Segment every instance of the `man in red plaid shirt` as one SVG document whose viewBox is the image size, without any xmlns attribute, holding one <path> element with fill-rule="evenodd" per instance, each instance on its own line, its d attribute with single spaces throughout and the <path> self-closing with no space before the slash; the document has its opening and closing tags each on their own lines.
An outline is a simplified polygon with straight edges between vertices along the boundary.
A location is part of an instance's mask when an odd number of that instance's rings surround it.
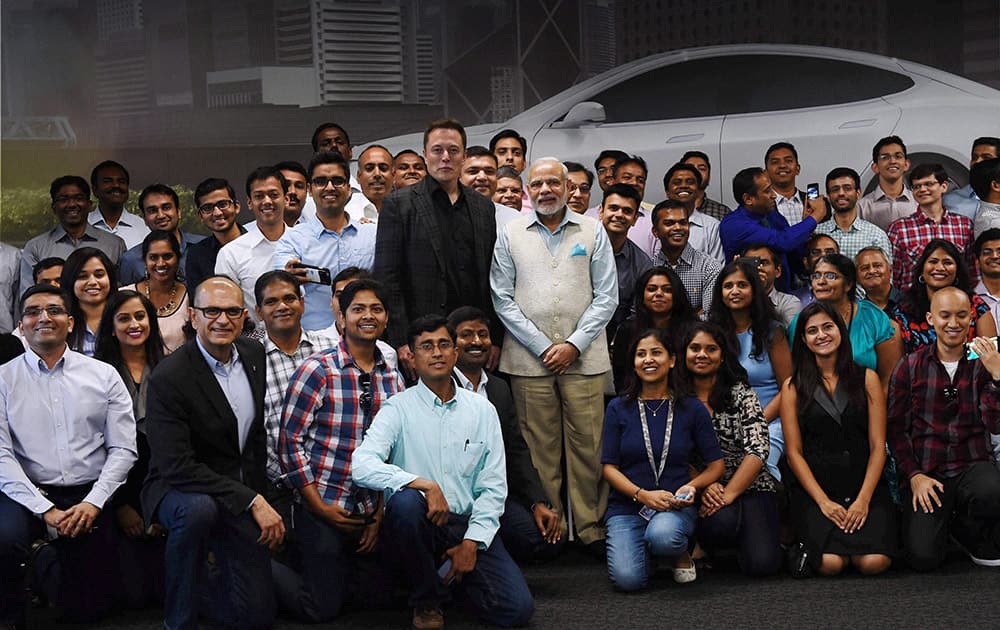
<svg viewBox="0 0 1000 630">
<path fill-rule="evenodd" d="M 973 222 L 968 218 L 950 211 L 942 204 L 942 197 L 948 186 L 947 171 L 939 164 L 921 164 L 913 169 L 907 177 L 919 207 L 914 214 L 897 220 L 890 225 L 887 233 L 892 246 L 893 270 L 893 286 L 904 292 L 908 290 L 915 277 L 919 278 L 919 271 L 914 271 L 915 264 L 929 241 L 935 238 L 948 240 L 964 253 L 974 285 L 978 276 L 975 258 L 972 253 L 973 233 Z"/>
<path fill-rule="evenodd" d="M 1000 357 L 995 340 L 978 337 L 970 345 L 979 358 L 971 359 L 965 342 L 974 312 L 967 294 L 954 286 L 935 291 L 927 318 L 936 331 L 936 341 L 904 357 L 895 368 L 889 387 L 887 425 L 890 447 L 897 464 L 905 518 L 903 542 L 910 563 L 916 570 L 932 570 L 945 560 L 949 535 L 962 546 L 976 565 L 1000 567 L 1000 471 L 993 463 L 990 433 L 1000 433 Z"/>
</svg>

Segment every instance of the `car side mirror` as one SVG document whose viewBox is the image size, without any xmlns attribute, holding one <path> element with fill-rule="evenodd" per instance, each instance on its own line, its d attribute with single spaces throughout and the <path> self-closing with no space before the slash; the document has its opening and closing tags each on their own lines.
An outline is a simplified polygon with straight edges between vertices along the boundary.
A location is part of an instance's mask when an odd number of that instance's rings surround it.
<svg viewBox="0 0 1000 630">
<path fill-rule="evenodd" d="M 552 128 L 575 128 L 587 123 L 600 123 L 605 121 L 606 117 L 604 106 L 597 102 L 589 101 L 585 101 L 576 104 L 567 112 L 563 119 L 552 124 Z"/>
</svg>

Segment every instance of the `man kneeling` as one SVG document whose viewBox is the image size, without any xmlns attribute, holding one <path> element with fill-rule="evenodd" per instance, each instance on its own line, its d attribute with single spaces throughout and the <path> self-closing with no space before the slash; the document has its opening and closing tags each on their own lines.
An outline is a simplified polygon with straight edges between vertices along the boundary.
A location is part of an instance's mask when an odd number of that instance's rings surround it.
<svg viewBox="0 0 1000 630">
<path fill-rule="evenodd" d="M 451 377 L 456 361 L 455 333 L 442 316 L 428 315 L 411 322 L 408 339 L 419 381 L 417 385 L 385 401 L 361 445 L 354 451 L 353 480 L 361 486 L 386 492 L 387 499 L 382 529 L 392 557 L 396 558 L 412 586 L 413 626 L 419 628 L 443 628 L 441 605 L 448 600 L 451 581 L 461 582 L 461 592 L 484 621 L 505 627 L 527 624 L 534 610 L 533 599 L 522 574 L 496 535 L 507 492 L 504 447 L 497 413 L 487 399 L 456 387 Z"/>
</svg>

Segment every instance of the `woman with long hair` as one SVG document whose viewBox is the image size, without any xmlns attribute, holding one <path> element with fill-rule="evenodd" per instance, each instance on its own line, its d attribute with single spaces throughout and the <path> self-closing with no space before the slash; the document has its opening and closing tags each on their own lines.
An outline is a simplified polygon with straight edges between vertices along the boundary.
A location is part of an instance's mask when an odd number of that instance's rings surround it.
<svg viewBox="0 0 1000 630">
<path fill-rule="evenodd" d="M 719 548 L 736 547 L 741 568 L 745 574 L 755 576 L 771 575 L 778 571 L 783 560 L 779 542 L 779 515 L 775 484 L 765 465 L 769 451 L 768 429 L 758 397 L 748 384 L 746 374 L 726 334 L 715 323 L 699 322 L 689 327 L 683 339 L 677 367 L 678 389 L 697 397 L 709 412 L 723 454 L 725 472 L 722 478 L 708 486 L 702 494 L 696 531 L 699 544 L 710 555 Z"/>
<path fill-rule="evenodd" d="M 932 239 L 926 246 L 915 264 L 914 280 L 902 299 L 891 311 L 892 317 L 899 327 L 905 350 L 907 354 L 936 341 L 936 333 L 925 317 L 930 308 L 931 296 L 942 287 L 954 286 L 968 294 L 974 311 L 968 334 L 969 342 L 977 336 L 989 337 L 997 335 L 997 324 L 992 315 L 989 304 L 973 291 L 973 284 L 963 255 L 953 243 L 942 239 Z"/>
<path fill-rule="evenodd" d="M 886 399 L 877 373 L 854 362 L 848 330 L 836 309 L 830 304 L 820 300 L 804 308 L 794 334 L 793 351 L 794 374 L 783 386 L 781 405 L 788 467 L 793 474 L 786 478 L 797 535 L 805 549 L 810 567 L 823 575 L 836 575 L 852 564 L 864 574 L 877 574 L 887 569 L 896 550 L 896 511 L 882 473 L 886 460 Z"/>
<path fill-rule="evenodd" d="M 857 270 L 851 259 L 840 254 L 822 255 L 815 264 L 811 277 L 812 292 L 817 301 L 824 301 L 835 309 L 845 323 L 849 336 L 855 362 L 878 373 L 884 389 L 887 393 L 889 379 L 896 364 L 902 356 L 902 343 L 899 335 L 888 316 L 872 302 L 857 299 Z M 792 320 L 790 328 L 792 336 L 799 316 Z"/>
<path fill-rule="evenodd" d="M 661 266 L 651 268 L 642 273 L 637 280 L 634 301 L 634 314 L 622 322 L 612 338 L 611 349 L 615 391 L 620 393 L 624 389 L 627 376 L 633 371 L 629 350 L 636 336 L 642 331 L 652 328 L 669 330 L 676 339 L 683 334 L 684 327 L 698 320 L 697 314 L 689 299 L 682 281 L 673 269 Z"/>
<path fill-rule="evenodd" d="M 85 247 L 74 251 L 66 258 L 60 279 L 60 285 L 67 292 L 69 299 L 69 311 L 74 323 L 67 340 L 70 349 L 80 352 L 88 356 L 94 356 L 99 327 L 104 308 L 109 296 L 117 290 L 117 268 L 104 252 L 95 248 Z"/>
<path fill-rule="evenodd" d="M 122 558 L 123 583 L 130 604 L 139 607 L 162 592 L 162 581 L 154 577 L 162 574 L 162 544 L 143 544 L 154 536 L 147 532 L 141 513 L 140 492 L 149 467 L 150 451 L 145 431 L 146 396 L 150 372 L 163 358 L 163 347 L 154 305 L 146 298 L 133 290 L 123 289 L 111 295 L 101 319 L 95 357 L 116 368 L 131 396 L 136 424 L 136 441 L 138 458 L 129 473 L 125 483 L 115 495 L 115 516 L 119 527 L 126 537 L 135 543 L 127 545 L 131 558 Z"/>
<path fill-rule="evenodd" d="M 725 468 L 708 412 L 697 399 L 681 395 L 673 389 L 671 375 L 675 362 L 668 331 L 661 329 L 646 329 L 633 340 L 630 350 L 634 366 L 623 394 L 609 403 L 604 424 L 602 457 L 603 473 L 611 488 L 606 515 L 608 571 L 614 586 L 627 592 L 645 588 L 651 571 L 651 555 L 672 561 L 674 580 L 680 583 L 696 580 L 696 570 L 688 552 L 688 544 L 697 518 L 696 495 L 721 477 Z M 706 463 L 704 470 L 692 477 L 688 462 L 695 453 Z"/>
<path fill-rule="evenodd" d="M 145 277 L 136 283 L 123 288 L 132 289 L 146 297 L 155 307 L 165 354 L 170 354 L 186 341 L 184 329 L 189 319 L 189 307 L 188 293 L 180 275 L 181 250 L 178 242 L 172 233 L 160 230 L 154 230 L 145 237 L 142 243 L 142 251 L 146 272 Z"/>
<path fill-rule="evenodd" d="M 731 345 L 739 350 L 739 363 L 746 371 L 749 384 L 758 395 L 768 426 L 770 448 L 767 464 L 770 474 L 777 480 L 781 479 L 778 463 L 783 452 L 783 442 L 780 419 L 780 384 L 791 375 L 791 355 L 785 330 L 772 304 L 762 288 L 757 271 L 747 263 L 736 261 L 728 264 L 721 271 L 713 291 L 713 307 L 708 319 L 720 327 L 730 337 Z"/>
</svg>

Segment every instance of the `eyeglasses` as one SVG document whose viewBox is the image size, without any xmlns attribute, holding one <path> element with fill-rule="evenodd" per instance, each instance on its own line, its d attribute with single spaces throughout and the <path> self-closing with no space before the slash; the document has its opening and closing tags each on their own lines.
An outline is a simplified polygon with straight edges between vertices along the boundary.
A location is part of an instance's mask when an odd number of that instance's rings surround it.
<svg viewBox="0 0 1000 630">
<path fill-rule="evenodd" d="M 809 249 L 808 253 L 812 257 L 818 257 L 824 255 L 830 255 L 839 254 L 838 250 L 831 248 L 825 248 L 821 249 L 819 248 Z"/>
<path fill-rule="evenodd" d="M 359 399 L 359 405 L 366 415 L 371 411 L 373 399 L 371 389 L 371 373 L 362 373 L 359 378 L 359 384 L 362 390 Z"/>
<path fill-rule="evenodd" d="M 819 279 L 824 278 L 829 281 L 834 281 L 842 277 L 841 275 L 835 272 L 828 271 L 826 272 L 813 272 L 810 277 L 814 281 Z"/>
<path fill-rule="evenodd" d="M 450 340 L 443 340 L 435 344 L 433 341 L 426 341 L 416 345 L 417 349 L 424 352 L 431 352 L 436 348 L 442 351 L 450 350 L 454 347 L 454 343 Z"/>
<path fill-rule="evenodd" d="M 343 177 L 336 176 L 330 177 L 317 176 L 311 179 L 311 184 L 319 188 L 325 188 L 328 184 L 332 184 L 335 187 L 342 187 L 346 185 L 349 180 Z"/>
<path fill-rule="evenodd" d="M 210 214 L 217 208 L 222 211 L 225 211 L 232 208 L 235 202 L 231 199 L 223 199 L 213 203 L 206 203 L 199 206 L 197 211 L 201 214 Z"/>
<path fill-rule="evenodd" d="M 995 255 L 1000 257 L 1000 249 L 987 248 L 985 247 L 980 250 L 980 256 L 984 258 L 989 258 Z"/>
<path fill-rule="evenodd" d="M 226 308 L 214 307 L 204 307 L 192 306 L 191 308 L 201 311 L 206 318 L 215 319 L 220 317 L 224 312 L 229 319 L 236 319 L 242 316 L 244 312 L 244 307 L 230 307 Z"/>
<path fill-rule="evenodd" d="M 31 319 L 39 317 L 44 312 L 50 317 L 57 317 L 67 315 L 68 311 L 65 307 L 53 305 L 54 306 L 40 307 L 30 307 L 25 309 L 22 313 L 22 319 Z"/>
<path fill-rule="evenodd" d="M 588 184 L 581 184 L 577 186 L 570 184 L 568 187 L 569 192 L 580 192 L 581 194 L 585 194 L 591 192 L 591 186 Z"/>
</svg>

